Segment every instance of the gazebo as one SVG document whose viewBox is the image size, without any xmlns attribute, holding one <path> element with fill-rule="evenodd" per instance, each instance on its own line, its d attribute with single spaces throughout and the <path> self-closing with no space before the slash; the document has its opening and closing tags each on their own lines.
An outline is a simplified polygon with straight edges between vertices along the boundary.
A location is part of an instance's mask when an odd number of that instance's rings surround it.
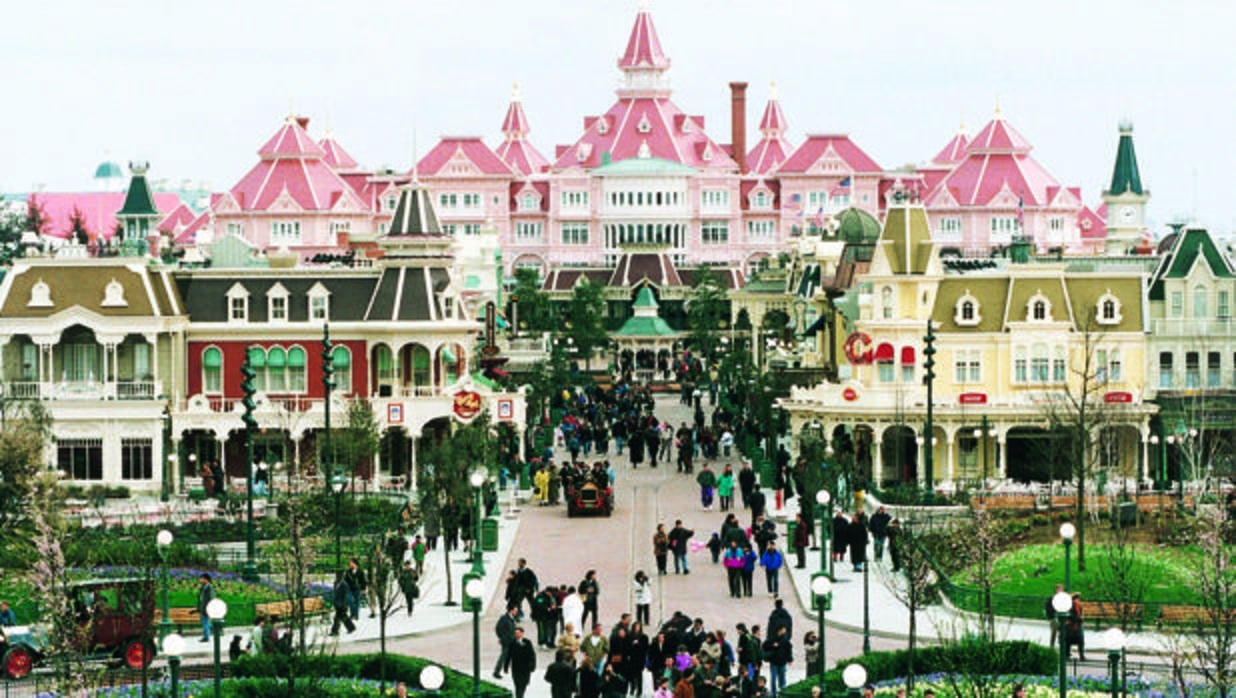
<svg viewBox="0 0 1236 698">
<path fill-rule="evenodd" d="M 613 336 L 616 347 L 615 365 L 621 366 L 620 357 L 627 351 L 636 356 L 644 351 L 655 360 L 663 350 L 673 356 L 676 342 L 680 339 L 680 333 L 672 329 L 658 314 L 659 306 L 649 286 L 645 285 L 640 288 L 633 306 L 633 314 Z M 649 368 L 639 366 L 637 361 L 636 373 L 645 383 L 651 380 L 653 371 Z"/>
</svg>

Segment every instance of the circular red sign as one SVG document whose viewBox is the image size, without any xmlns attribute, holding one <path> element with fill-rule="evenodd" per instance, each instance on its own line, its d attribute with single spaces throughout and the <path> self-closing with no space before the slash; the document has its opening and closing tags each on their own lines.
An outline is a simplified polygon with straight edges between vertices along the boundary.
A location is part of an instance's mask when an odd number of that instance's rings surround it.
<svg viewBox="0 0 1236 698">
<path fill-rule="evenodd" d="M 844 352 L 851 363 L 860 365 L 870 363 L 873 349 L 873 342 L 871 337 L 866 332 L 856 332 L 850 334 L 847 338 L 844 344 Z"/>
<path fill-rule="evenodd" d="M 858 399 L 858 393 L 853 387 L 847 387 L 843 390 L 842 395 L 843 399 L 850 402 L 854 401 Z"/>
<path fill-rule="evenodd" d="M 467 421 L 473 419 L 481 410 L 482 402 L 482 398 L 480 394 L 473 391 L 463 391 L 455 394 L 452 408 L 454 413 L 460 420 Z"/>
</svg>

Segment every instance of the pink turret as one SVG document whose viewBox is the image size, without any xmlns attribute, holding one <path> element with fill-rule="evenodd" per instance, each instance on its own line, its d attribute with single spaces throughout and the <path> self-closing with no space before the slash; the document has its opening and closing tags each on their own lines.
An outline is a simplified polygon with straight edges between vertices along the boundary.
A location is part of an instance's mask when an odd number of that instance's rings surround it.
<svg viewBox="0 0 1236 698">
<path fill-rule="evenodd" d="M 777 97 L 775 82 L 770 88 L 770 97 L 758 128 L 765 138 L 781 138 L 787 129 L 787 123 Z"/>
<path fill-rule="evenodd" d="M 984 154 L 992 153 L 999 154 L 1016 154 L 1020 155 L 1028 153 L 1032 148 L 1029 142 L 1006 121 L 1005 122 L 998 109 L 993 118 L 969 143 L 967 147 L 967 153 Z"/>
<path fill-rule="evenodd" d="M 360 169 L 359 164 L 339 143 L 328 129 L 324 137 L 318 144 L 322 149 L 324 153 L 323 159 L 325 163 L 337 172 L 354 172 Z"/>
<path fill-rule="evenodd" d="M 968 147 L 970 143 L 965 127 L 962 125 L 953 137 L 936 156 L 932 159 L 932 163 L 936 165 L 953 165 L 965 159 Z"/>
<path fill-rule="evenodd" d="M 793 150 L 793 146 L 783 137 L 788 125 L 777 97 L 775 82 L 770 86 L 770 96 L 759 125 L 762 138 L 747 155 L 746 161 L 750 172 L 757 174 L 768 174 L 777 168 Z"/>
<path fill-rule="evenodd" d="M 550 163 L 527 140 L 530 127 L 518 94 L 518 84 L 513 87 L 512 98 L 502 125 L 502 131 L 504 135 L 504 142 L 495 150 L 495 154 L 514 170 L 523 175 L 544 171 Z"/>
<path fill-rule="evenodd" d="M 281 127 L 259 150 L 259 156 L 264 160 L 289 159 L 321 159 L 325 154 L 322 148 L 312 140 L 305 129 L 308 123 L 308 119 L 303 117 L 297 118 L 289 115 Z"/>
<path fill-rule="evenodd" d="M 643 70 L 653 70 L 664 71 L 670 67 L 670 61 L 663 51 L 647 6 L 642 6 L 638 13 L 624 53 L 618 62 L 618 67 L 624 71 Z"/>
</svg>

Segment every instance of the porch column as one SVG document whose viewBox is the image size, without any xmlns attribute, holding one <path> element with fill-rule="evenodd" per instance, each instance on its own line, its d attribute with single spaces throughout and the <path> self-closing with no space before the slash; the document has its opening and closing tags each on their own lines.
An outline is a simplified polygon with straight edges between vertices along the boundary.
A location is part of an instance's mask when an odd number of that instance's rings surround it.
<svg viewBox="0 0 1236 698">
<path fill-rule="evenodd" d="M 39 343 L 39 378 L 40 384 L 39 389 L 41 398 L 46 400 L 53 397 L 54 389 L 54 371 L 53 352 L 54 344 L 50 341 L 46 343 Z"/>
<path fill-rule="evenodd" d="M 952 430 L 946 429 L 946 450 L 947 454 L 946 459 L 947 464 L 946 471 L 948 480 L 955 481 L 955 437 L 956 433 Z"/>
<path fill-rule="evenodd" d="M 874 430 L 871 444 L 872 448 L 872 469 L 874 478 L 877 484 L 882 483 L 885 474 L 885 470 L 882 455 L 882 438 L 877 438 Z"/>
<path fill-rule="evenodd" d="M 167 472 L 170 482 L 166 485 L 173 495 L 179 493 L 183 490 L 183 467 L 181 463 L 183 456 L 181 449 L 181 441 L 178 434 L 171 430 L 170 449 L 168 453 L 164 455 L 164 461 L 167 462 Z M 168 458 L 173 458 L 170 462 Z M 182 473 L 179 477 L 177 473 Z"/>
<path fill-rule="evenodd" d="M 417 475 L 418 471 L 417 456 L 417 445 L 418 437 L 414 434 L 410 433 L 409 437 L 410 445 L 410 449 L 408 483 L 409 490 L 415 490 L 417 486 Z"/>
<path fill-rule="evenodd" d="M 227 464 L 225 447 L 227 435 L 227 431 L 222 431 L 222 433 L 216 432 L 215 436 L 217 444 L 217 460 L 224 473 L 225 480 L 227 477 Z"/>
<path fill-rule="evenodd" d="M 996 471 L 1002 480 L 1007 479 L 1007 431 L 998 431 L 997 437 L 998 443 L 998 454 L 996 467 Z"/>
</svg>

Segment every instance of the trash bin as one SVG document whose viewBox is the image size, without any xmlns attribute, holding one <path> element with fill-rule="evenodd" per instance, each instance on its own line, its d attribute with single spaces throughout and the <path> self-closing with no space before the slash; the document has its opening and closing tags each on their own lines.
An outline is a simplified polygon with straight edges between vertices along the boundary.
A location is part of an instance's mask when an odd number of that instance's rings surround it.
<svg viewBox="0 0 1236 698">
<path fill-rule="evenodd" d="M 1128 526 L 1135 526 L 1137 522 L 1137 516 L 1138 510 L 1136 502 L 1122 502 L 1117 505 L 1115 521 L 1119 521 L 1119 526 L 1123 527 Z"/>
<path fill-rule="evenodd" d="M 494 518 L 488 517 L 482 520 L 481 533 L 481 550 L 485 552 L 493 552 L 498 550 L 498 521 Z"/>
<path fill-rule="evenodd" d="M 784 553 L 788 554 L 794 550 L 793 543 L 795 539 L 795 535 L 797 524 L 797 520 L 788 520 L 786 523 L 786 540 Z"/>
<path fill-rule="evenodd" d="M 776 479 L 775 474 L 775 466 L 773 462 L 764 460 L 760 458 L 755 461 L 754 466 L 759 474 L 760 485 L 762 489 L 769 491 L 775 486 Z"/>
</svg>

